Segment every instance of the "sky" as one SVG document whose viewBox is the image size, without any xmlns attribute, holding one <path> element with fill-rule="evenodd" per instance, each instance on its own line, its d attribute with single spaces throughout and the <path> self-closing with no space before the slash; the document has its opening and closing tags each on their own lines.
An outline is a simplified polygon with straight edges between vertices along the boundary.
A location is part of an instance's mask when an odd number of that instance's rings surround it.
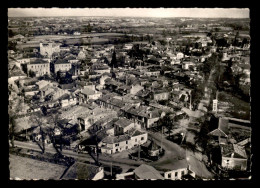
<svg viewBox="0 0 260 188">
<path fill-rule="evenodd" d="M 188 8 L 8 8 L 8 17 L 41 17 L 64 16 L 114 16 L 121 17 L 119 16 L 130 17 L 189 17 L 222 18 L 249 18 L 249 9 L 247 8 Z"/>
</svg>

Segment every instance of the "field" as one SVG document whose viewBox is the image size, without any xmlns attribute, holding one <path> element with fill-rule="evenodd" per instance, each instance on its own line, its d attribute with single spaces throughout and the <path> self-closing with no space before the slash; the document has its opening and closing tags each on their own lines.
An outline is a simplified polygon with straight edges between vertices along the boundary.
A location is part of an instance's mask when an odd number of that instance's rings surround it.
<svg viewBox="0 0 260 188">
<path fill-rule="evenodd" d="M 226 92 L 219 92 L 218 98 L 220 103 L 223 102 L 227 104 L 224 111 L 225 111 L 225 115 L 230 116 L 235 118 L 244 119 L 250 120 L 250 103 L 248 103 Z M 220 105 L 219 105 L 220 110 L 223 107 L 224 110 L 224 106 L 223 105 Z"/>
<path fill-rule="evenodd" d="M 110 37 L 121 37 L 125 34 L 119 33 L 91 33 L 87 34 L 83 34 L 78 36 L 70 35 L 45 35 L 30 37 L 27 39 L 31 40 L 26 43 L 22 43 L 17 45 L 17 48 L 26 48 L 35 47 L 33 48 L 39 47 L 40 40 L 41 41 L 43 41 L 47 39 L 54 40 L 58 41 L 63 42 L 63 40 L 66 40 L 67 44 L 72 45 L 83 42 L 82 41 L 83 39 L 84 43 L 87 43 L 98 44 L 102 44 L 108 42 Z"/>
<path fill-rule="evenodd" d="M 9 157 L 10 164 L 9 165 L 10 175 L 10 179 L 23 179 L 28 180 L 35 179 L 33 180 L 39 179 L 43 179 L 45 180 L 50 179 L 54 179 L 56 180 L 60 178 L 66 168 L 65 166 L 50 163 L 36 160 L 28 158 L 18 156 L 10 154 Z"/>
</svg>

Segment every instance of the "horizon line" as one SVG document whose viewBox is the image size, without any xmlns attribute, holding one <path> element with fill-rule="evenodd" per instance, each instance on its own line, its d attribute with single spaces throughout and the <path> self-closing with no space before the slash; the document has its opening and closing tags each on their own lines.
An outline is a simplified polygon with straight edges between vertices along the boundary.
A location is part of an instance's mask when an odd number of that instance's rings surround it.
<svg viewBox="0 0 260 188">
<path fill-rule="evenodd" d="M 176 16 L 177 17 L 173 16 L 168 16 L 164 17 L 156 16 L 152 17 L 154 16 L 105 16 L 107 15 L 101 16 L 71 16 L 65 15 L 67 16 L 8 16 L 9 19 L 9 17 L 12 18 L 23 18 L 21 17 L 31 18 L 38 17 L 36 18 L 45 17 L 117 17 L 121 18 L 119 17 L 132 18 L 200 18 L 211 19 L 215 18 L 236 19 L 250 19 L 250 16 L 249 18 L 243 17 L 190 17 L 180 16 L 182 17 Z"/>
</svg>

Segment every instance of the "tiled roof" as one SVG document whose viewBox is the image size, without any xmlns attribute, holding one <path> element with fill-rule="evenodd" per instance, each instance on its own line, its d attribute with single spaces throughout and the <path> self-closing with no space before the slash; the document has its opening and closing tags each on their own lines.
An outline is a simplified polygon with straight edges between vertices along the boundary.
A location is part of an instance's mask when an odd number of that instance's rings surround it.
<svg viewBox="0 0 260 188">
<path fill-rule="evenodd" d="M 119 143 L 120 142 L 129 140 L 131 138 L 127 135 L 122 135 L 118 136 L 107 136 L 102 142 L 110 144 L 115 143 Z"/>
<path fill-rule="evenodd" d="M 160 179 L 164 179 L 164 177 L 153 167 L 149 165 L 143 164 L 141 166 L 137 167 L 134 171 L 135 175 L 139 178 L 137 179 L 142 179 L 146 180 L 151 179 L 156 179 L 156 180 Z"/>
<path fill-rule="evenodd" d="M 100 170 L 100 168 L 101 167 L 92 165 L 79 162 L 75 162 L 66 172 L 62 178 L 63 179 L 69 179 L 76 180 L 74 179 L 88 180 L 92 180 L 95 176 Z"/>
<path fill-rule="evenodd" d="M 227 135 L 228 135 L 229 131 L 228 130 L 228 126 L 229 120 L 225 118 L 220 118 L 219 121 L 219 125 L 218 129 L 220 130 Z"/>
<path fill-rule="evenodd" d="M 123 119 L 120 119 L 114 123 L 114 124 L 124 128 L 128 126 L 133 123 L 132 121 L 125 118 L 121 118 Z"/>
<path fill-rule="evenodd" d="M 31 62 L 29 63 L 32 64 L 48 64 L 49 62 L 42 59 L 37 59 Z"/>
<path fill-rule="evenodd" d="M 59 59 L 54 63 L 57 64 L 70 64 L 67 60 L 63 59 Z"/>
</svg>

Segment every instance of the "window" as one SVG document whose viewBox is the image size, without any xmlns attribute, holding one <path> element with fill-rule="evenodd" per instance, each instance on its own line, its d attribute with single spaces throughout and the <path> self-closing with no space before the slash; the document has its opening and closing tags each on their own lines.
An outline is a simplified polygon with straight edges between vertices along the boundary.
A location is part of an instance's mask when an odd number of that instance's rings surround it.
<svg viewBox="0 0 260 188">
<path fill-rule="evenodd" d="M 128 141 L 126 141 L 126 144 L 128 144 Z"/>
<path fill-rule="evenodd" d="M 183 176 L 184 175 L 184 171 L 181 171 L 181 175 Z"/>
<path fill-rule="evenodd" d="M 119 143 L 118 143 L 114 145 L 117 146 L 115 147 L 119 146 Z"/>
<path fill-rule="evenodd" d="M 135 139 L 135 142 L 137 142 L 137 139 Z"/>
<path fill-rule="evenodd" d="M 169 173 L 168 176 L 168 178 L 171 178 L 171 173 Z"/>
<path fill-rule="evenodd" d="M 128 146 L 126 146 L 126 149 L 128 149 Z"/>
<path fill-rule="evenodd" d="M 175 172 L 175 177 L 179 176 L 178 175 L 178 172 Z"/>
<path fill-rule="evenodd" d="M 141 137 L 141 140 L 144 140 L 144 137 Z"/>
</svg>

